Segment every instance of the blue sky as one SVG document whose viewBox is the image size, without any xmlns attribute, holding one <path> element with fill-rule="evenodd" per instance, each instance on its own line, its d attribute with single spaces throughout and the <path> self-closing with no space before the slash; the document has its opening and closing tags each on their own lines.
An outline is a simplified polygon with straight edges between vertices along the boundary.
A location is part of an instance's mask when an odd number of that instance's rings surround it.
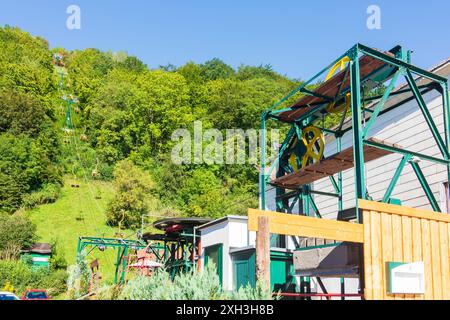
<svg viewBox="0 0 450 320">
<path fill-rule="evenodd" d="M 190 60 L 201 63 L 216 56 L 235 67 L 242 63 L 252 65 L 271 64 L 276 71 L 294 78 L 308 79 L 354 44 L 360 42 L 386 51 L 398 43 L 414 51 L 412 62 L 427 69 L 450 56 L 450 0 L 411 1 L 401 0 L 392 1 L 360 0 L 333 1 L 329 0 L 302 1 L 230 0 L 166 1 L 59 0 L 11 0 L 0 2 L 0 25 L 18 26 L 34 35 L 45 37 L 52 47 L 62 46 L 68 49 L 98 48 L 102 50 L 125 51 L 140 58 L 150 67 L 168 64 L 180 65 Z M 66 7 L 75 3 L 81 8 L 82 30 L 67 30 L 66 25 Z M 366 26 L 367 15 L 366 10 L 371 3 L 380 6 L 382 30 L 369 30 Z"/>
</svg>

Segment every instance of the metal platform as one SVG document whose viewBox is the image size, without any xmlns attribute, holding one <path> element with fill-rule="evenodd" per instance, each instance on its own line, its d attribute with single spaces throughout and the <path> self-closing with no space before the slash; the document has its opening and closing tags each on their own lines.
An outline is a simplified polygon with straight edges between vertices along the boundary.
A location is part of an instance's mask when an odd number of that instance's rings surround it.
<svg viewBox="0 0 450 320">
<path fill-rule="evenodd" d="M 353 157 L 353 147 L 350 147 L 341 152 L 335 154 L 316 163 L 303 168 L 295 172 L 285 175 L 270 182 L 272 185 L 286 189 L 297 190 L 300 186 L 308 184 L 318 180 L 335 174 L 351 168 L 354 166 Z M 393 152 L 367 145 L 364 145 L 364 157 L 365 163 L 382 157 L 390 154 Z M 367 140 L 388 146 L 398 147 L 399 146 L 373 138 Z"/>
<path fill-rule="evenodd" d="M 336 97 L 350 90 L 350 74 L 348 66 L 347 68 L 341 71 L 327 81 L 324 82 L 313 91 L 311 95 L 304 96 L 291 106 L 292 110 L 284 112 L 279 115 L 280 120 L 287 122 L 292 122 L 317 106 L 335 100 Z M 383 75 L 390 74 L 395 72 L 395 67 L 373 57 L 365 55 L 360 58 L 360 78 L 363 79 L 369 78 L 373 81 L 378 80 L 377 75 Z M 384 54 L 394 57 L 393 53 L 387 52 Z"/>
</svg>

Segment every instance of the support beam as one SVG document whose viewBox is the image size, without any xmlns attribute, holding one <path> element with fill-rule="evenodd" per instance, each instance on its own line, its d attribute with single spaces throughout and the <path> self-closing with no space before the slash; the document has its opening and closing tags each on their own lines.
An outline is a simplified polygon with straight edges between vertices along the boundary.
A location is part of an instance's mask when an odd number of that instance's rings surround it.
<svg viewBox="0 0 450 320">
<path fill-rule="evenodd" d="M 444 142 L 441 137 L 439 131 L 436 126 L 433 119 L 423 98 L 418 88 L 410 71 L 406 69 L 406 75 L 405 77 L 407 81 L 413 92 L 415 98 L 429 127 L 430 131 L 431 131 L 436 142 L 442 154 L 445 159 L 449 159 L 449 153 Z"/>
<path fill-rule="evenodd" d="M 334 100 L 334 98 L 332 97 L 322 95 L 313 91 L 311 91 L 305 88 L 304 87 L 301 91 L 301 92 L 311 96 L 317 97 L 326 100 L 324 101 L 333 102 Z"/>
<path fill-rule="evenodd" d="M 338 205 L 338 210 L 341 211 L 343 210 L 343 196 L 342 198 L 343 192 L 343 176 L 342 171 L 338 173 L 338 186 L 339 190 Z M 337 152 L 341 152 L 342 150 L 342 137 L 340 136 L 336 138 L 337 148 Z"/>
<path fill-rule="evenodd" d="M 395 186 L 407 162 L 411 159 L 411 155 L 405 155 L 401 160 L 387 189 L 383 198 L 382 202 L 387 203 L 389 200 Z"/>
<path fill-rule="evenodd" d="M 428 183 L 425 177 L 425 176 L 420 168 L 419 164 L 416 162 L 412 161 L 410 162 L 419 181 L 431 205 L 434 211 L 439 212 L 441 212 L 440 208 Z"/>
<path fill-rule="evenodd" d="M 370 117 L 369 121 L 367 122 L 362 135 L 363 139 L 367 137 L 368 134 L 370 129 L 375 122 L 380 112 L 383 108 L 391 93 L 397 81 L 399 76 L 402 72 L 403 71 L 398 70 L 395 74 L 391 81 L 389 85 L 386 89 L 381 99 L 378 103 L 376 107 L 375 107 L 371 116 Z"/>
<path fill-rule="evenodd" d="M 427 92 L 431 89 L 435 88 L 436 84 L 437 83 L 433 82 L 428 84 L 419 86 L 418 87 L 421 91 L 424 89 L 429 89 L 427 90 L 423 90 Z M 405 89 L 397 90 L 393 92 L 392 91 L 390 95 L 391 97 L 405 93 L 411 92 L 411 88 L 407 88 Z M 378 95 L 374 96 L 366 97 L 363 99 L 363 102 L 369 102 L 381 99 L 384 96 L 382 95 Z M 374 111 L 369 109 L 365 111 Z"/>
<path fill-rule="evenodd" d="M 352 123 L 353 131 L 353 144 L 355 180 L 355 188 L 356 212 L 358 212 L 358 199 L 366 199 L 365 188 L 364 165 L 363 143 L 362 132 L 362 128 L 361 121 L 362 123 L 361 108 L 361 91 L 360 76 L 359 63 L 358 50 L 354 50 L 351 57 L 350 66 L 351 98 Z M 357 222 L 360 223 L 360 217 L 357 215 Z"/>
<path fill-rule="evenodd" d="M 361 224 L 309 217 L 301 215 L 283 214 L 283 213 L 253 209 L 248 209 L 248 231 L 258 231 L 258 217 L 263 216 L 269 218 L 269 232 L 273 234 L 291 235 L 305 237 L 311 237 L 331 240 L 344 241 L 359 243 L 363 243 L 363 225 Z"/>
<path fill-rule="evenodd" d="M 394 146 L 390 146 L 386 144 L 378 143 L 374 141 L 368 140 L 364 140 L 364 144 L 377 148 L 393 152 L 394 153 L 398 153 L 404 155 L 411 155 L 418 158 L 436 163 L 442 164 L 447 166 L 448 164 L 449 166 L 449 161 L 447 160 L 434 157 L 430 156 L 420 153 L 402 149 Z"/>
<path fill-rule="evenodd" d="M 319 195 L 332 197 L 339 198 L 339 193 L 334 193 L 326 192 L 315 190 L 310 190 L 311 195 L 312 194 L 316 194 Z"/>
<path fill-rule="evenodd" d="M 270 243 L 269 222 L 269 218 L 264 216 L 260 216 L 257 220 L 258 228 L 256 235 L 256 278 L 258 281 L 262 281 L 265 288 L 270 288 Z"/>
<path fill-rule="evenodd" d="M 321 218 L 322 218 L 322 217 L 318 208 L 311 194 L 308 194 L 309 200 L 313 210 L 316 216 L 316 217 Z"/>
<path fill-rule="evenodd" d="M 265 208 L 266 200 L 265 202 L 266 190 L 266 178 L 265 174 L 266 158 L 266 120 L 267 114 L 268 113 L 264 112 L 261 117 L 261 124 L 260 143 L 260 147 L 261 153 L 260 157 L 261 161 L 260 168 L 260 180 L 259 178 L 260 184 L 259 182 L 260 188 L 260 206 L 259 204 L 260 209 L 264 210 Z"/>
</svg>

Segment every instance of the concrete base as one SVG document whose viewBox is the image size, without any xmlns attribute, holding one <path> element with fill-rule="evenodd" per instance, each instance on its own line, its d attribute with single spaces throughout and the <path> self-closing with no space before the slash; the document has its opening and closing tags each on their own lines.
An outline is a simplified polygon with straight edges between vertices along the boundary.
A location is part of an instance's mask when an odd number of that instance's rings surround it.
<svg viewBox="0 0 450 320">
<path fill-rule="evenodd" d="M 359 252 L 359 244 L 349 243 L 341 243 L 339 244 L 309 249 L 307 248 L 303 248 L 294 252 L 294 267 L 297 275 L 303 276 L 320 277 L 343 277 L 354 278 L 358 276 Z"/>
</svg>

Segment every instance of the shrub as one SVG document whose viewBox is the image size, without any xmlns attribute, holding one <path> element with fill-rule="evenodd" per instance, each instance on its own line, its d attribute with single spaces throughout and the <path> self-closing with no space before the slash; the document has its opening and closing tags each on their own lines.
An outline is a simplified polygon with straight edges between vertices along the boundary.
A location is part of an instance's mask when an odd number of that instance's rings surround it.
<svg viewBox="0 0 450 320">
<path fill-rule="evenodd" d="M 65 256 L 64 251 L 62 251 L 58 241 L 56 240 L 52 240 L 51 243 L 52 251 L 52 255 L 49 261 L 50 265 L 50 269 L 54 271 L 64 269 L 68 268 L 67 267 L 67 262 Z"/>
<path fill-rule="evenodd" d="M 141 222 L 141 216 L 147 214 L 149 210 L 150 200 L 149 193 L 153 187 L 153 182 L 147 173 L 133 164 L 130 160 L 127 159 L 122 161 L 118 162 L 114 170 L 114 183 L 116 191 L 115 196 L 108 205 L 107 214 L 108 222 L 112 225 L 119 226 L 119 228 L 135 228 L 140 226 Z"/>
<path fill-rule="evenodd" d="M 87 264 L 85 252 L 81 252 L 77 257 L 77 263 L 68 267 L 67 271 L 68 275 L 67 282 L 67 287 L 70 298 L 80 298 L 88 293 L 89 285 L 89 281 L 91 276 L 91 272 Z"/>
<path fill-rule="evenodd" d="M 249 283 L 246 287 L 240 287 L 237 291 L 228 292 L 226 295 L 226 299 L 233 300 L 271 300 L 273 299 L 272 295 L 272 291 L 268 288 L 265 287 L 262 281 L 256 281 L 256 287 L 252 287 Z M 278 295 L 276 298 L 279 299 Z"/>
<path fill-rule="evenodd" d="M 17 251 L 19 249 L 28 248 L 32 246 L 35 242 L 36 238 L 36 226 L 25 216 L 21 214 L 16 214 L 12 215 L 6 214 L 0 214 L 0 251 L 1 255 L 7 255 L 11 253 L 11 250 Z"/>
<path fill-rule="evenodd" d="M 40 268 L 35 270 L 21 260 L 17 261 L 0 261 L 0 287 L 3 287 L 7 285 L 15 287 L 15 293 L 21 294 L 28 289 L 46 289 L 50 295 L 57 295 L 64 292 L 66 288 L 67 273 L 63 271 L 52 272 L 48 270 Z"/>
<path fill-rule="evenodd" d="M 229 300 L 272 300 L 272 293 L 270 289 L 265 289 L 261 282 L 257 282 L 256 289 L 250 286 L 244 287 L 235 292 L 223 292 L 216 270 L 213 264 L 209 264 L 202 273 L 193 271 L 177 275 L 172 282 L 169 275 L 165 270 L 158 270 L 150 277 L 139 276 L 127 283 L 119 296 L 120 299 L 131 300 Z"/>
<path fill-rule="evenodd" d="M 220 299 L 222 295 L 222 291 L 219 279 L 215 268 L 212 264 L 207 266 L 203 272 L 196 272 L 194 271 L 178 274 L 172 282 L 170 278 L 169 273 L 163 270 L 158 270 L 150 277 L 141 276 L 129 281 L 122 291 L 120 298 L 127 300 L 215 300 Z"/>
<path fill-rule="evenodd" d="M 25 208 L 30 209 L 42 204 L 46 204 L 55 202 L 59 198 L 61 189 L 60 185 L 52 184 L 44 184 L 44 186 L 38 191 L 33 192 L 24 196 L 22 200 L 22 203 Z"/>
</svg>

